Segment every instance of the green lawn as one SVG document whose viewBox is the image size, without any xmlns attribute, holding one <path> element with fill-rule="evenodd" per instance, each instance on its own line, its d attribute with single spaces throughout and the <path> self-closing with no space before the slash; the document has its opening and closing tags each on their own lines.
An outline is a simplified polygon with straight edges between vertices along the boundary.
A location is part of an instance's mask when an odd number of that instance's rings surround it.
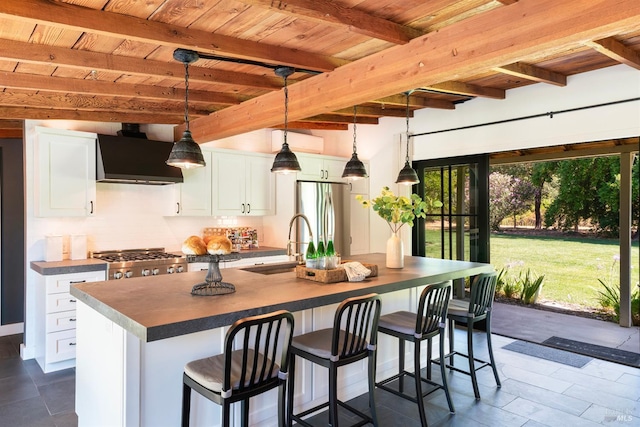
<svg viewBox="0 0 640 427">
<path fill-rule="evenodd" d="M 530 268 L 539 275 L 544 273 L 545 277 L 541 298 L 556 301 L 574 303 L 598 308 L 597 291 L 601 286 L 597 278 L 609 279 L 615 256 L 619 254 L 618 241 L 598 239 L 537 237 L 492 234 L 490 242 L 491 263 L 499 270 L 509 264 L 522 264 L 511 268 L 511 274 L 515 274 L 524 269 Z M 639 280 L 639 257 L 638 242 L 634 242 L 632 249 L 632 259 L 631 282 L 633 287 Z M 613 270 L 615 283 L 619 283 L 619 262 L 615 262 Z"/>
</svg>

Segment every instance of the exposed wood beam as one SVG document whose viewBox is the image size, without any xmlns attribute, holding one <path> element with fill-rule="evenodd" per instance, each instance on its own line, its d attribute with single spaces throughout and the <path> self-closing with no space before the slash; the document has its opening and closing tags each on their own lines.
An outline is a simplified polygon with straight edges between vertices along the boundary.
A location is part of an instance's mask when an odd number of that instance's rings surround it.
<svg viewBox="0 0 640 427">
<path fill-rule="evenodd" d="M 415 96 L 409 96 L 409 104 L 410 108 L 430 108 L 447 109 L 451 110 L 455 109 L 455 105 L 449 101 L 435 99 L 431 99 Z M 384 105 L 390 105 L 406 107 L 406 95 L 390 95 L 390 96 L 379 98 L 370 102 L 378 103 Z"/>
<path fill-rule="evenodd" d="M 455 94 L 459 95 L 481 97 L 496 99 L 505 99 L 506 95 L 506 91 L 503 89 L 479 86 L 456 81 L 449 81 L 447 82 L 440 83 L 426 87 L 427 89 L 438 92 Z"/>
<path fill-rule="evenodd" d="M 348 130 L 348 124 L 340 123 L 316 122 L 309 122 L 296 121 L 292 122 L 288 122 L 288 129 L 296 129 L 319 130 L 337 130 L 344 131 Z M 273 126 L 274 129 L 284 129 L 284 125 Z"/>
<path fill-rule="evenodd" d="M 379 107 L 361 106 L 357 106 L 357 117 L 364 116 L 368 116 L 381 117 L 385 116 L 392 117 L 405 117 L 406 113 L 405 109 L 397 108 L 385 108 Z M 353 116 L 353 107 L 334 111 L 333 114 L 338 114 L 348 116 Z M 413 117 L 413 111 L 410 111 L 408 116 Z"/>
<path fill-rule="evenodd" d="M 1 126 L 0 127 L 0 139 L 19 139 L 23 138 L 23 130 L 21 129 L 6 129 Z"/>
<path fill-rule="evenodd" d="M 0 104 L 10 106 L 37 108 L 68 109 L 82 111 L 143 112 L 158 115 L 170 115 L 174 116 L 184 111 L 184 102 L 167 101 L 162 103 L 139 100 L 130 100 L 120 99 L 116 100 L 112 97 L 104 96 L 91 96 L 72 94 L 55 93 L 39 94 L 5 91 L 0 93 Z M 205 116 L 211 112 L 191 105 L 189 107 L 190 114 Z M 174 123 L 183 123 L 182 119 Z"/>
<path fill-rule="evenodd" d="M 176 48 L 181 47 L 219 55 L 263 61 L 275 65 L 284 65 L 326 72 L 346 63 L 347 61 L 288 48 L 264 44 L 256 42 L 208 32 L 116 13 L 98 10 L 56 1 L 38 0 L 0 1 L 0 16 L 25 22 L 55 26 L 78 31 L 82 31 L 141 42 L 168 46 Z"/>
<path fill-rule="evenodd" d="M 362 103 L 386 94 L 397 94 L 412 88 L 448 81 L 453 75 L 460 79 L 484 73 L 492 69 L 516 62 L 521 58 L 543 50 L 553 53 L 580 45 L 587 39 L 598 39 L 635 29 L 640 18 L 640 2 L 633 0 L 522 0 L 508 7 L 500 7 L 457 23 L 413 40 L 406 45 L 396 46 L 341 67 L 332 72 L 306 79 L 289 86 L 290 117 L 293 121 Z M 280 122 L 283 112 L 283 93 L 279 91 L 266 94 L 193 121 L 191 129 L 195 139 L 203 142 L 272 126 Z M 495 25 L 496 22 L 512 23 L 512 25 Z M 584 12 L 576 15 L 576 9 Z"/>
<path fill-rule="evenodd" d="M 634 68 L 640 70 L 640 53 L 629 48 L 619 41 L 612 37 L 609 37 L 604 39 L 588 42 L 587 45 L 610 58 Z"/>
<path fill-rule="evenodd" d="M 404 44 L 417 37 L 422 36 L 422 31 L 371 15 L 353 8 L 345 7 L 330 0 L 288 0 L 284 1 L 262 0 L 240 0 L 246 4 L 255 5 L 291 15 L 301 17 L 318 22 L 335 24 L 353 32 L 397 44 Z"/>
<path fill-rule="evenodd" d="M 143 76 L 153 75 L 184 81 L 184 65 L 177 62 L 164 62 L 86 51 L 1 39 L 0 59 L 37 64 L 62 65 L 67 67 L 89 71 L 93 70 Z M 276 77 L 269 77 L 243 73 L 233 73 L 195 66 L 189 66 L 190 79 L 194 81 L 212 82 L 238 86 L 246 86 L 274 90 L 282 88 L 282 80 Z"/>
<path fill-rule="evenodd" d="M 541 68 L 534 65 L 519 62 L 517 63 L 509 64 L 493 68 L 498 72 L 533 81 L 551 84 L 559 86 L 566 86 L 566 75 Z"/>
<path fill-rule="evenodd" d="M 498 2 L 503 4 L 504 5 L 509 5 L 514 4 L 518 2 L 518 0 L 497 0 Z"/>
<path fill-rule="evenodd" d="M 26 108 L 22 107 L 4 107 L 0 106 L 0 117 L 39 120 L 72 120 L 85 121 L 108 122 L 134 123 L 149 124 L 172 124 L 181 123 L 184 119 L 183 114 L 173 114 L 175 115 L 130 112 L 102 111 L 90 111 L 70 110 L 30 107 Z"/>
<path fill-rule="evenodd" d="M 353 123 L 353 118 L 351 117 L 335 114 L 322 114 L 314 116 L 305 118 L 299 121 L 322 122 L 348 123 Z M 358 116 L 356 120 L 358 124 L 378 124 L 378 119 L 374 117 L 366 117 Z"/>
<path fill-rule="evenodd" d="M 13 72 L 0 72 L 0 87 L 52 92 L 61 92 L 77 94 L 131 97 L 179 101 L 185 101 L 185 89 L 137 84 L 117 83 L 107 81 L 75 79 L 24 74 Z M 189 89 L 189 102 L 204 103 L 208 105 L 216 104 L 225 105 L 237 105 L 249 98 L 227 93 L 213 92 Z"/>
</svg>

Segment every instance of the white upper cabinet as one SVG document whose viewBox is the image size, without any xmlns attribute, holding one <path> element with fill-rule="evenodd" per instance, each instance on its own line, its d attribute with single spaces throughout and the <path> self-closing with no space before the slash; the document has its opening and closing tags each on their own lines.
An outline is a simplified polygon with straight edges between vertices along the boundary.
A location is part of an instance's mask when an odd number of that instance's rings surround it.
<svg viewBox="0 0 640 427">
<path fill-rule="evenodd" d="M 258 216 L 275 214 L 275 176 L 270 171 L 273 155 L 269 155 L 245 152 L 221 151 L 216 150 L 213 154 L 213 215 L 223 215 L 232 216 L 247 215 Z"/>
<path fill-rule="evenodd" d="M 90 216 L 96 211 L 96 144 L 97 134 L 91 133 L 56 129 L 41 127 L 36 127 L 35 150 L 35 215 L 41 217 L 59 217 Z"/>
<path fill-rule="evenodd" d="M 202 149 L 203 156 L 205 161 L 206 166 L 195 168 L 182 170 L 183 178 L 183 184 L 168 185 L 167 191 L 172 195 L 168 198 L 171 200 L 167 216 L 211 216 L 212 210 L 212 150 Z"/>
<path fill-rule="evenodd" d="M 347 160 L 318 155 L 313 155 L 300 153 L 296 155 L 301 167 L 301 172 L 298 172 L 297 179 L 302 180 L 341 182 L 346 182 L 342 177 L 342 175 Z"/>
</svg>

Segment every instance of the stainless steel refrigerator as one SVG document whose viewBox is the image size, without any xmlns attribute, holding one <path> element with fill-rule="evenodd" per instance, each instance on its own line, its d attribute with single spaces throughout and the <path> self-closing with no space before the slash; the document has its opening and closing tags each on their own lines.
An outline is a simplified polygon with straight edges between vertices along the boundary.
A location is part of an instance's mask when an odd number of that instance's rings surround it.
<svg viewBox="0 0 640 427">
<path fill-rule="evenodd" d="M 344 258 L 350 255 L 351 238 L 350 233 L 350 195 L 349 186 L 344 183 L 296 181 L 296 213 L 304 214 L 309 220 L 315 244 L 317 249 L 318 240 L 322 235 L 326 241 L 332 235 L 336 252 Z M 296 225 L 296 242 L 309 242 L 310 238 L 307 227 L 303 220 L 299 219 Z M 306 251 L 307 245 L 300 245 L 301 250 Z"/>
</svg>

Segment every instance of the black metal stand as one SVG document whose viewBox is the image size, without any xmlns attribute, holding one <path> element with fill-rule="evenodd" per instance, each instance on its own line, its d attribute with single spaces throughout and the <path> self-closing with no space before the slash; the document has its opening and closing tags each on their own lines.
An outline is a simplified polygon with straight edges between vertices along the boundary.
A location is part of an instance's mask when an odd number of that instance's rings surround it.
<svg viewBox="0 0 640 427">
<path fill-rule="evenodd" d="M 235 292 L 235 287 L 232 283 L 223 282 L 219 266 L 219 261 L 235 261 L 240 259 L 240 255 L 234 253 L 223 255 L 187 255 L 187 263 L 204 262 L 208 262 L 208 271 L 204 282 L 194 285 L 191 292 L 192 295 L 205 296 L 221 295 Z"/>
</svg>

